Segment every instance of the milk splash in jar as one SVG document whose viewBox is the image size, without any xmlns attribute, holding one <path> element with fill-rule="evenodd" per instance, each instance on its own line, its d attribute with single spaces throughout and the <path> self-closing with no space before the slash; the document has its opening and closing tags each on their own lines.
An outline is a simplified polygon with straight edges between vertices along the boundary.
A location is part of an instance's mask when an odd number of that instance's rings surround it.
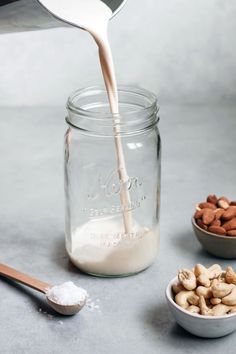
<svg viewBox="0 0 236 354">
<path fill-rule="evenodd" d="M 114 141 L 116 150 L 117 170 L 121 186 L 120 193 L 120 198 L 122 213 L 122 217 L 115 218 L 113 217 L 94 219 L 73 231 L 72 236 L 72 249 L 68 250 L 71 260 L 81 269 L 89 273 L 107 275 L 117 275 L 133 273 L 137 272 L 149 266 L 155 258 L 157 245 L 158 242 L 156 233 L 148 229 L 137 224 L 132 217 L 132 213 L 127 207 L 131 202 L 130 195 L 127 185 L 129 178 L 126 168 L 119 123 L 122 118 L 119 115 L 119 110 L 117 86 L 112 55 L 107 32 L 108 23 L 113 14 L 112 11 L 106 4 L 99 0 L 41 0 L 42 5 L 46 7 L 52 14 L 64 21 L 73 25 L 84 29 L 90 33 L 97 44 L 101 66 L 110 106 L 110 110 L 113 116 L 114 124 L 113 123 Z M 110 239 L 110 247 L 101 243 L 100 235 L 111 235 Z M 99 237 L 91 237 L 92 234 Z M 133 238 L 132 239 L 132 235 L 137 235 Z"/>
</svg>

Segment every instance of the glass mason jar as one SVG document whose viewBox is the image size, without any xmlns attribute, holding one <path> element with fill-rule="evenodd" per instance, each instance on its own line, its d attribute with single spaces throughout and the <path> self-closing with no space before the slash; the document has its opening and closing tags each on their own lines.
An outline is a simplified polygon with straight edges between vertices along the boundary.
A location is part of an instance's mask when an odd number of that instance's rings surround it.
<svg viewBox="0 0 236 354">
<path fill-rule="evenodd" d="M 94 87 L 77 91 L 69 98 L 67 103 L 68 115 L 66 119 L 69 127 L 65 135 L 65 186 L 66 208 L 66 249 L 73 264 L 86 273 L 99 276 L 124 276 L 134 274 L 143 270 L 152 264 L 157 254 L 159 242 L 160 173 L 160 153 L 161 143 L 157 124 L 159 120 L 157 101 L 155 95 L 143 89 L 123 86 L 119 88 L 119 115 L 113 116 L 110 112 L 105 89 Z"/>
</svg>

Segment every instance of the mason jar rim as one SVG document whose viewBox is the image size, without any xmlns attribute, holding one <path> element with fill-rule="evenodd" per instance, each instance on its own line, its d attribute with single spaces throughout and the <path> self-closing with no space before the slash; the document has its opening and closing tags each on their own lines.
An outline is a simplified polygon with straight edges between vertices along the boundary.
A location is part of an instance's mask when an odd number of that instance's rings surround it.
<svg viewBox="0 0 236 354">
<path fill-rule="evenodd" d="M 132 86 L 124 85 L 118 87 L 119 104 L 120 112 L 116 114 L 109 113 L 109 104 L 107 94 L 105 87 L 95 86 L 77 90 L 70 95 L 67 102 L 67 106 L 68 114 L 66 118 L 66 121 L 71 127 L 82 130 L 84 132 L 106 136 L 114 134 L 114 130 L 119 132 L 119 134 L 131 134 L 141 132 L 152 127 L 159 122 L 159 118 L 157 115 L 159 108 L 157 104 L 157 97 L 152 93 L 142 88 Z"/>
<path fill-rule="evenodd" d="M 94 118 L 99 120 L 100 116 L 103 119 L 109 118 L 113 118 L 113 113 L 106 113 L 94 110 L 84 109 L 81 107 L 74 104 L 75 99 L 79 97 L 81 98 L 90 96 L 92 94 L 106 93 L 106 89 L 101 86 L 90 86 L 90 87 L 79 89 L 73 92 L 69 97 L 67 101 L 67 109 L 75 113 L 85 115 L 89 117 Z M 153 110 L 157 109 L 157 98 L 155 94 L 143 88 L 138 87 L 130 85 L 118 85 L 118 93 L 126 93 L 138 95 L 150 101 L 150 104 L 147 106 L 132 110 L 128 112 L 122 113 L 122 115 L 130 115 L 145 112 L 149 110 Z"/>
</svg>

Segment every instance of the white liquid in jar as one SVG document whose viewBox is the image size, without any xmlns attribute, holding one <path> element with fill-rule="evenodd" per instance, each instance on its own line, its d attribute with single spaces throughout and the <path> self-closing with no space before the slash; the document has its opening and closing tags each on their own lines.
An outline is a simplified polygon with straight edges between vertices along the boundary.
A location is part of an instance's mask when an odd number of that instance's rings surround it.
<svg viewBox="0 0 236 354">
<path fill-rule="evenodd" d="M 128 235 L 121 232 L 122 218 L 113 218 L 96 219 L 91 221 L 76 229 L 72 235 L 71 250 L 67 249 L 73 263 L 78 267 L 85 272 L 90 273 L 106 275 L 119 275 L 136 273 L 148 267 L 154 260 L 156 256 L 159 242 L 158 231 L 154 230 L 151 231 L 147 228 L 143 228 L 133 221 L 133 232 Z"/>
<path fill-rule="evenodd" d="M 91 273 L 116 275 L 121 274 L 135 273 L 149 266 L 155 258 L 158 241 L 157 233 L 140 226 L 133 220 L 131 211 L 127 211 L 126 206 L 131 204 L 130 194 L 125 185 L 129 178 L 127 173 L 122 143 L 120 133 L 120 128 L 114 125 L 114 139 L 116 151 L 117 165 L 117 171 L 121 184 L 120 199 L 124 216 L 118 220 L 100 219 L 92 221 L 75 230 L 71 236 L 72 240 L 72 246 L 68 252 L 73 262 L 83 270 Z M 117 86 L 112 55 L 107 32 L 108 22 L 112 16 L 112 12 L 110 8 L 100 0 L 40 0 L 41 3 L 53 14 L 62 20 L 75 26 L 81 27 L 86 30 L 91 34 L 98 46 L 100 62 L 109 100 L 111 113 L 118 122 L 120 118 L 119 115 Z M 107 235 L 107 239 L 115 238 L 109 247 L 101 242 L 101 235 Z M 117 239 L 117 235 L 123 235 L 126 241 Z M 132 239 L 132 235 L 138 235 L 137 238 Z M 97 240 L 95 236 L 91 239 L 91 235 L 97 235 Z"/>
</svg>

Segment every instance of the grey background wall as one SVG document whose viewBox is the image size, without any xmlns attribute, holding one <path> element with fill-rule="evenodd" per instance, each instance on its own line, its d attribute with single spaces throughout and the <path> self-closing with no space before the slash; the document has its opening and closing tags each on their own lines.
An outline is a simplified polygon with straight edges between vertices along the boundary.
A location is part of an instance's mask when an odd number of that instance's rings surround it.
<svg viewBox="0 0 236 354">
<path fill-rule="evenodd" d="M 126 83 L 138 84 L 152 90 L 157 93 L 162 101 L 185 103 L 216 102 L 220 101 L 233 102 L 236 97 L 236 45 L 235 41 L 236 29 L 236 0 L 128 0 L 126 7 L 110 22 L 110 36 L 119 83 Z M 101 83 L 102 81 L 95 45 L 89 35 L 83 31 L 75 29 L 57 29 L 52 30 L 6 35 L 0 36 L 0 106 L 23 105 L 63 105 L 69 93 L 75 89 L 86 86 Z"/>
</svg>

